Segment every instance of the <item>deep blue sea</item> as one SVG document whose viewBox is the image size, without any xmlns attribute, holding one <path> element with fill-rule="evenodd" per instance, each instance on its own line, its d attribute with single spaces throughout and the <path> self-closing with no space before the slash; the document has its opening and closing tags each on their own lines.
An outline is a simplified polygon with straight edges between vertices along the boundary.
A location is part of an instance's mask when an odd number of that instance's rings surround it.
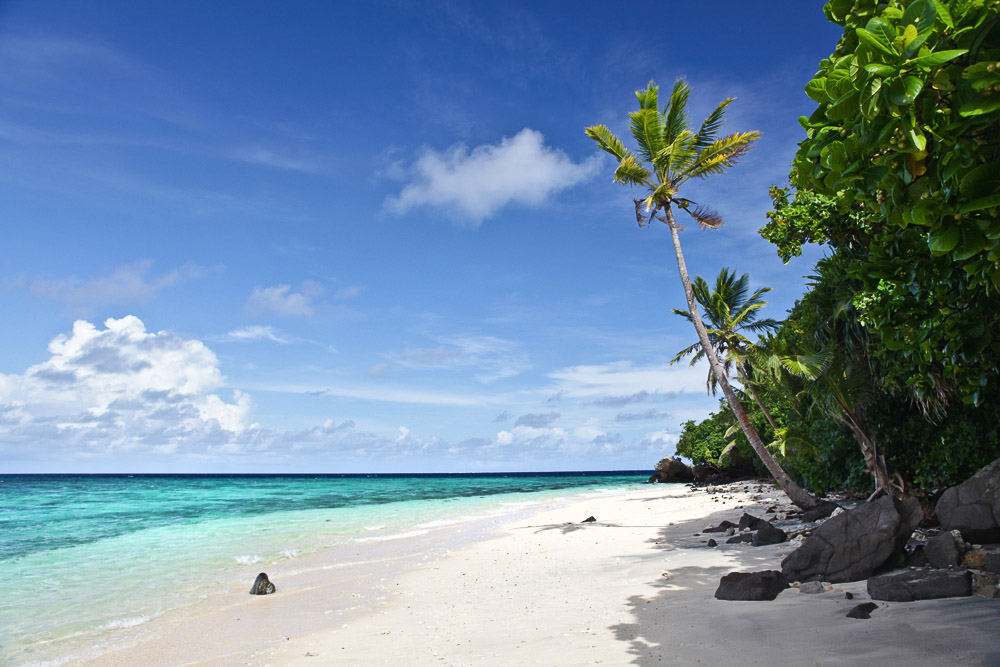
<svg viewBox="0 0 1000 667">
<path fill-rule="evenodd" d="M 650 473 L 643 471 L 617 472 L 390 475 L 0 475 L 0 579 L 5 593 L 0 597 L 0 665 L 58 665 L 73 660 L 79 647 L 98 645 L 118 629 L 140 625 L 164 613 L 246 584 L 247 572 L 348 543 L 378 542 L 417 534 L 448 523 L 513 513 L 533 504 L 585 493 L 626 490 L 643 482 Z"/>
</svg>

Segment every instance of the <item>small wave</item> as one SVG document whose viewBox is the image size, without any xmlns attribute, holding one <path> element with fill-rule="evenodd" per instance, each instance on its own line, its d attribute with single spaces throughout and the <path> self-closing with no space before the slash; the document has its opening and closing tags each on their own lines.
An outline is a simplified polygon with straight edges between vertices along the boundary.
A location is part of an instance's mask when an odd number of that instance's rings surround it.
<svg viewBox="0 0 1000 667">
<path fill-rule="evenodd" d="M 364 529 L 368 531 L 374 531 L 383 529 L 387 526 L 383 525 L 380 524 L 378 525 L 365 526 Z"/>
<path fill-rule="evenodd" d="M 236 562 L 242 565 L 251 565 L 259 562 L 264 559 L 260 556 L 256 555 L 241 555 L 233 557 Z"/>
<path fill-rule="evenodd" d="M 390 535 L 373 537 L 354 538 L 352 542 L 360 543 L 371 542 L 385 541 L 397 539 L 402 539 L 410 537 L 415 537 L 425 535 L 430 531 L 426 530 L 416 530 L 407 532 Z"/>
<path fill-rule="evenodd" d="M 108 630 L 123 629 L 133 627 L 144 624 L 154 618 L 154 615 L 149 615 L 145 616 L 139 616 L 114 619 L 100 626 L 99 629 L 104 630 Z"/>
<path fill-rule="evenodd" d="M 415 528 L 434 528 L 447 526 L 461 523 L 465 520 L 462 517 L 457 519 L 444 519 L 434 520 L 420 524 L 416 524 Z"/>
<path fill-rule="evenodd" d="M 291 559 L 298 558 L 300 551 L 295 549 L 288 549 L 280 552 L 284 557 Z"/>
</svg>

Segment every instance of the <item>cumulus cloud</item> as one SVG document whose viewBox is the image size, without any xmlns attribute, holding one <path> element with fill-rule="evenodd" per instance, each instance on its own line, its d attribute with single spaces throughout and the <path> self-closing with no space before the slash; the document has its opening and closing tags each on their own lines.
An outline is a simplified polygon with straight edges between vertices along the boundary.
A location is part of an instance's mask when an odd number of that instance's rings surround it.
<svg viewBox="0 0 1000 667">
<path fill-rule="evenodd" d="M 505 137 L 498 144 L 478 146 L 470 150 L 460 143 L 441 153 L 428 148 L 411 167 L 411 179 L 397 196 L 388 197 L 384 205 L 390 212 L 403 213 L 420 206 L 443 208 L 455 217 L 477 225 L 511 203 L 539 206 L 552 194 L 581 182 L 596 173 L 599 163 L 596 157 L 577 164 L 560 150 L 546 146 L 542 133 L 526 128 L 512 137 Z"/>
<path fill-rule="evenodd" d="M 107 319 L 103 329 L 83 320 L 75 322 L 71 333 L 58 335 L 49 345 L 50 358 L 29 368 L 22 374 L 0 375 L 0 407 L 8 419 L 0 431 L 0 448 L 8 450 L 17 442 L 71 445 L 81 455 L 154 448 L 161 452 L 173 451 L 184 443 L 229 441 L 231 436 L 257 428 L 249 421 L 253 405 L 249 396 L 236 390 L 228 402 L 213 392 L 224 384 L 215 354 L 200 341 L 184 339 L 169 332 L 148 333 L 142 321 L 132 315 L 117 319 Z"/>
<path fill-rule="evenodd" d="M 290 284 L 281 284 L 270 287 L 255 286 L 246 305 L 246 311 L 253 315 L 263 315 L 267 314 L 285 317 L 297 317 L 312 316 L 315 312 L 314 300 L 323 294 L 322 286 L 307 280 L 300 287 L 298 291 L 293 291 Z"/>
<path fill-rule="evenodd" d="M 117 267 L 108 275 L 83 278 L 76 276 L 57 279 L 28 278 L 22 277 L 4 283 L 7 288 L 24 288 L 34 295 L 75 306 L 102 306 L 147 303 L 153 300 L 159 292 L 182 282 L 202 278 L 214 269 L 193 264 L 186 264 L 159 275 L 154 275 L 150 272 L 154 263 L 150 260 L 142 260 Z"/>
</svg>

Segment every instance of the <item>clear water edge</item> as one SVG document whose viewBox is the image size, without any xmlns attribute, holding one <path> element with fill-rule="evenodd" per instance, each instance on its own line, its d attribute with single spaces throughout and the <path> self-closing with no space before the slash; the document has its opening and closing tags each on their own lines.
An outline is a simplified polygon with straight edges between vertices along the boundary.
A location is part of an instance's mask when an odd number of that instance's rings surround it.
<svg viewBox="0 0 1000 667">
<path fill-rule="evenodd" d="M 256 572 L 280 565 L 286 569 L 305 556 L 349 544 L 368 550 L 385 541 L 413 538 L 492 517 L 504 517 L 537 504 L 589 492 L 622 492 L 645 480 L 646 472 L 579 474 L 355 477 L 327 476 L 5 476 L 0 484 L 0 576 L 8 588 L 0 603 L 0 664 L 57 666 L 75 660 L 87 646 L 92 654 L 110 649 L 153 619 L 239 588 L 248 588 Z"/>
</svg>

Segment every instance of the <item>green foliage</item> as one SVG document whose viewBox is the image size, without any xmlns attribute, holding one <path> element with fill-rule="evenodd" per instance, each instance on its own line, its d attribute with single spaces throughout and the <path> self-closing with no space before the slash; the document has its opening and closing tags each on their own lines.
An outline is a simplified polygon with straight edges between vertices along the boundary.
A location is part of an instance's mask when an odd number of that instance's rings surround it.
<svg viewBox="0 0 1000 667">
<path fill-rule="evenodd" d="M 888 387 L 906 386 L 927 412 L 941 414 L 951 395 L 978 405 L 997 382 L 997 360 L 1000 344 L 1000 270 L 1000 124 L 1000 3 L 977 0 L 893 0 L 832 0 L 824 8 L 830 20 L 846 28 L 842 39 L 805 90 L 819 105 L 811 117 L 799 119 L 807 134 L 796 156 L 791 182 L 799 189 L 790 203 L 784 191 L 774 192 L 776 210 L 762 234 L 776 243 L 783 260 L 795 255 L 800 243 L 815 241 L 838 247 L 846 238 L 867 248 L 850 269 L 861 284 L 854 300 L 859 319 L 879 340 L 873 354 L 880 358 Z"/>
<path fill-rule="evenodd" d="M 729 440 L 725 434 L 734 421 L 732 414 L 728 409 L 710 414 L 708 418 L 700 422 L 688 421 L 683 424 L 683 429 L 676 447 L 677 455 L 691 459 L 694 464 L 717 463 Z"/>
</svg>

